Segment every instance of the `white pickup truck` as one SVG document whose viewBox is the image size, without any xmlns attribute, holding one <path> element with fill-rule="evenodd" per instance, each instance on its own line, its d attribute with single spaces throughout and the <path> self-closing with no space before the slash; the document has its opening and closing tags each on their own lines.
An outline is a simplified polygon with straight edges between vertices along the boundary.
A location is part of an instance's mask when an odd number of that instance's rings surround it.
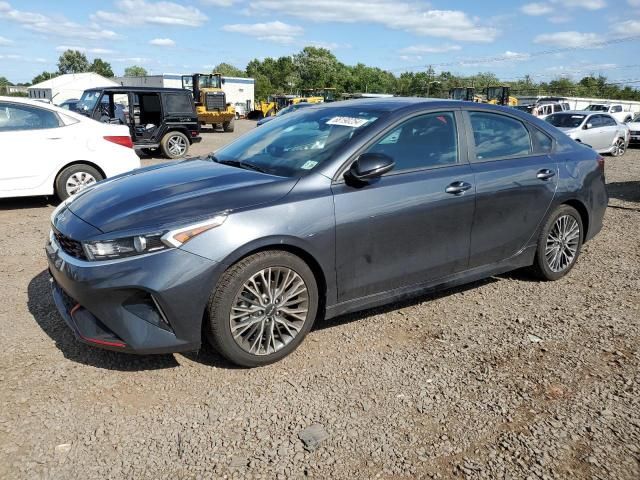
<svg viewBox="0 0 640 480">
<path fill-rule="evenodd" d="M 634 115 L 634 112 L 630 110 L 625 110 L 621 104 L 608 103 L 606 104 L 595 104 L 595 103 L 587 106 L 584 110 L 591 111 L 602 112 L 607 113 L 613 117 L 619 122 L 624 123 L 630 122 Z"/>
</svg>

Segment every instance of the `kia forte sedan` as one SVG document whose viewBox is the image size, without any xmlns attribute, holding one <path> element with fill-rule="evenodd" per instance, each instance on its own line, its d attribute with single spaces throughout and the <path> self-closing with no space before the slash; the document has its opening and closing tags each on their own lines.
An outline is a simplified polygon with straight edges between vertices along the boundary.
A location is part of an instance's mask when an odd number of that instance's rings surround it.
<svg viewBox="0 0 640 480">
<path fill-rule="evenodd" d="M 528 266 L 543 280 L 556 280 L 567 274 L 577 261 L 582 245 L 600 231 L 607 200 L 602 157 L 543 121 L 513 109 L 467 102 L 392 98 L 322 104 L 273 120 L 207 157 L 148 167 L 101 182 L 71 198 L 52 214 L 52 230 L 46 247 L 56 307 L 80 341 L 121 352 L 152 353 L 196 350 L 206 337 L 223 356 L 242 366 L 259 366 L 281 359 L 297 348 L 315 321 L 382 304 L 430 290 L 448 287 Z"/>
</svg>

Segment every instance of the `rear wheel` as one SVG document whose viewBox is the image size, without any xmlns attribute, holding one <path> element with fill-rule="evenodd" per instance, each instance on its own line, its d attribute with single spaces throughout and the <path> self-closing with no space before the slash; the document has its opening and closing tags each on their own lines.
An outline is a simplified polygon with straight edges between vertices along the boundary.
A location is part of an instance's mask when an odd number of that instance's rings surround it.
<svg viewBox="0 0 640 480">
<path fill-rule="evenodd" d="M 184 157 L 187 153 L 189 148 L 189 140 L 182 132 L 169 132 L 162 138 L 160 146 L 164 155 L 171 159 L 176 159 Z"/>
<path fill-rule="evenodd" d="M 567 205 L 562 205 L 548 218 L 540 234 L 538 242 L 536 256 L 534 261 L 533 270 L 538 277 L 544 280 L 556 280 L 561 278 L 573 268 L 579 256 L 583 240 L 583 226 L 581 216 L 574 208 Z"/>
<path fill-rule="evenodd" d="M 615 157 L 619 157 L 624 155 L 626 151 L 626 143 L 624 139 L 623 138 L 619 138 L 615 141 L 611 155 Z"/>
<path fill-rule="evenodd" d="M 210 299 L 208 307 L 208 336 L 212 344 L 224 357 L 241 366 L 254 367 L 268 364 L 279 360 L 291 353 L 302 341 L 312 326 L 318 309 L 318 292 L 315 278 L 311 270 L 303 260 L 291 253 L 280 251 L 265 251 L 250 256 L 240 261 L 224 273 Z"/>
<path fill-rule="evenodd" d="M 235 123 L 235 119 L 232 118 L 232 119 L 228 121 L 223 123 L 223 130 L 226 132 L 232 132 L 234 131 Z"/>
<path fill-rule="evenodd" d="M 55 192 L 60 200 L 64 200 L 99 181 L 104 179 L 103 175 L 94 167 L 84 164 L 75 164 L 63 169 L 59 174 L 55 182 Z"/>
</svg>

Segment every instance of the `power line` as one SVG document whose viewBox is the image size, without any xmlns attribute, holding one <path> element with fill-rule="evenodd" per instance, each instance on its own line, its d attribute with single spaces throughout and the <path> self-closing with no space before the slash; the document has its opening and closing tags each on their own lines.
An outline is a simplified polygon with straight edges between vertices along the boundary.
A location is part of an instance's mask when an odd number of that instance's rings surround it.
<svg viewBox="0 0 640 480">
<path fill-rule="evenodd" d="M 640 39 L 640 35 L 635 35 L 631 36 L 623 37 L 598 42 L 594 42 L 588 45 L 582 45 L 552 49 L 528 53 L 518 53 L 497 55 L 497 56 L 454 61 L 429 64 L 433 67 L 469 66 L 507 61 L 526 60 L 535 57 L 543 56 L 585 49 L 594 49 L 635 40 Z M 426 65 L 414 65 L 390 69 L 391 72 L 414 69 L 425 69 Z"/>
</svg>

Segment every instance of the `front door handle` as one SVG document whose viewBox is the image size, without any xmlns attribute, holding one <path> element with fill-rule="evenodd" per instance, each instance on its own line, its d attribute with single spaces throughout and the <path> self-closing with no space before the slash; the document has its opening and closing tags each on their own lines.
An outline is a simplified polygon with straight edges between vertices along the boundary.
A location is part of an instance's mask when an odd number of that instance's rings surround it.
<svg viewBox="0 0 640 480">
<path fill-rule="evenodd" d="M 458 181 L 450 184 L 445 190 L 446 193 L 457 195 L 462 195 L 466 191 L 470 189 L 472 185 L 466 182 Z"/>
<path fill-rule="evenodd" d="M 555 176 L 555 171 L 548 169 L 543 169 L 539 171 L 538 170 L 537 177 L 538 179 L 543 180 L 547 180 Z"/>
</svg>

